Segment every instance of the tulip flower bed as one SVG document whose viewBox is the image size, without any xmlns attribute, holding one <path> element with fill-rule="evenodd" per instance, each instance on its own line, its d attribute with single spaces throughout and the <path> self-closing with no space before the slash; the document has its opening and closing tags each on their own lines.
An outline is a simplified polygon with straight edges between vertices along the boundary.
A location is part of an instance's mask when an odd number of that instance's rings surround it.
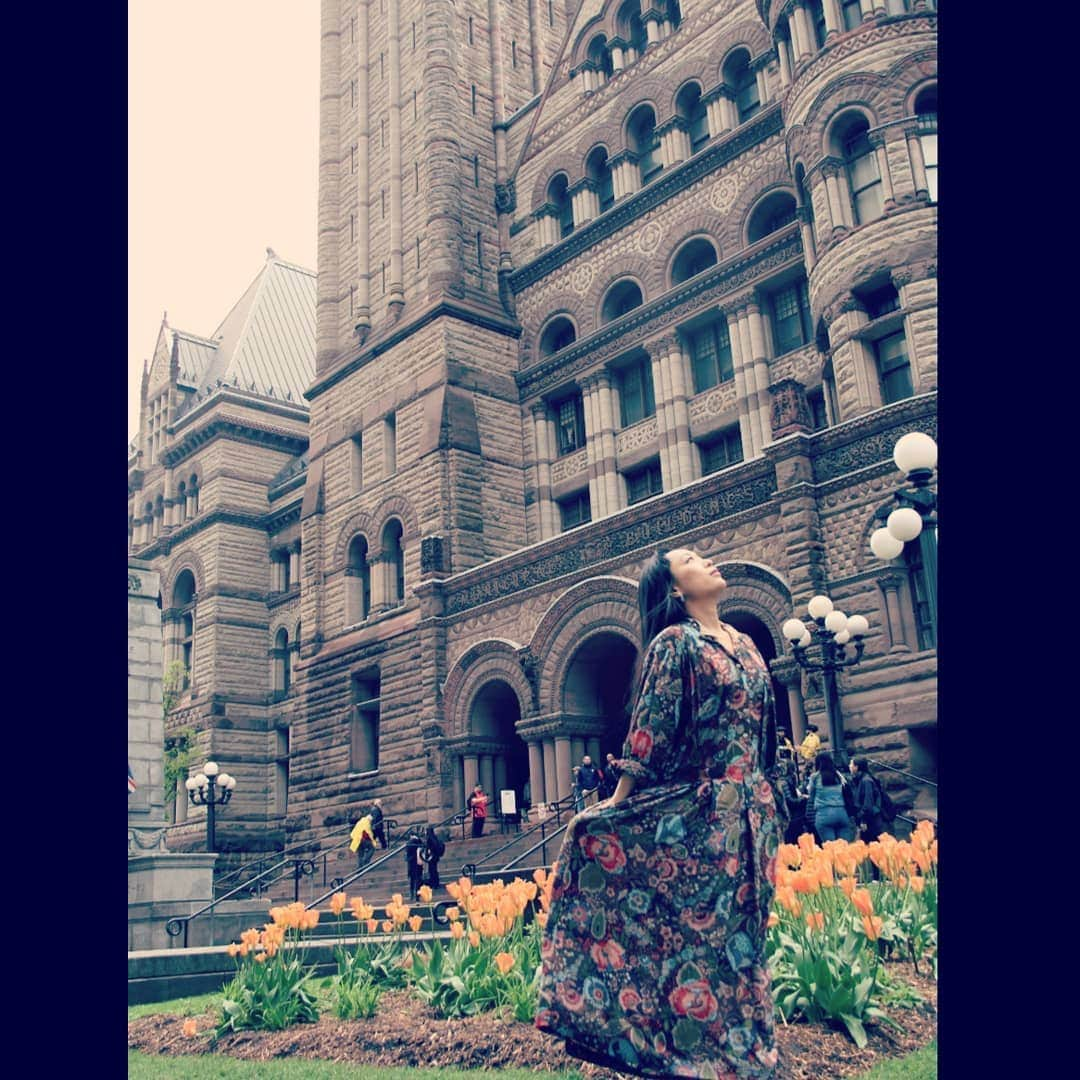
<svg viewBox="0 0 1080 1080">
<path fill-rule="evenodd" d="M 540 968 L 539 947 L 550 900 L 552 878 L 541 869 L 531 879 L 475 885 L 465 877 L 446 886 L 456 905 L 448 910 L 449 939 L 412 938 L 431 911 L 431 890 L 423 886 L 419 907 L 408 905 L 396 893 L 379 921 L 364 899 L 335 893 L 329 908 L 338 921 L 337 974 L 313 987 L 310 966 L 305 965 L 304 934 L 318 922 L 318 915 L 297 904 L 271 909 L 271 921 L 261 930 L 249 930 L 228 950 L 238 960 L 237 976 L 225 989 L 212 1043 L 241 1029 L 273 1031 L 318 1020 L 319 1011 L 332 1011 L 342 1022 L 381 1017 L 387 1005 L 400 1014 L 406 999 L 443 1022 L 479 1022 L 483 1016 L 531 1024 L 536 1008 Z M 871 843 L 832 841 L 818 847 L 807 834 L 778 852 L 776 898 L 769 920 L 767 949 L 780 1025 L 777 1039 L 806 1040 L 795 1032 L 840 1031 L 864 1051 L 868 1041 L 867 1022 L 872 1022 L 877 1054 L 883 1042 L 913 1048 L 912 1039 L 894 1017 L 897 1008 L 909 1010 L 922 1044 L 934 1033 L 923 998 L 932 995 L 937 961 L 937 843 L 931 826 L 924 821 L 907 841 L 885 836 Z"/>
</svg>

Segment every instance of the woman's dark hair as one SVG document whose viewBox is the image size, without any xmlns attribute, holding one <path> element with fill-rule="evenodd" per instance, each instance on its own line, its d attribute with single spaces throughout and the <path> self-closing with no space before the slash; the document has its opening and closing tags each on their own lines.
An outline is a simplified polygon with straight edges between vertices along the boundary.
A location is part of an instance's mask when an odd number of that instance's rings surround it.
<svg viewBox="0 0 1080 1080">
<path fill-rule="evenodd" d="M 642 654 L 651 642 L 662 630 L 686 618 L 686 608 L 682 598 L 672 594 L 674 581 L 667 555 L 659 550 L 649 561 L 642 574 L 638 589 L 638 599 L 642 636 Z"/>
<path fill-rule="evenodd" d="M 824 786 L 835 786 L 841 782 L 836 769 L 835 763 L 830 753 L 826 752 L 821 752 L 816 756 L 815 763 L 815 768 L 821 775 L 821 781 Z"/>
<path fill-rule="evenodd" d="M 870 770 L 868 760 L 864 757 L 857 757 L 852 760 L 859 773 L 864 773 L 869 774 Z"/>
</svg>

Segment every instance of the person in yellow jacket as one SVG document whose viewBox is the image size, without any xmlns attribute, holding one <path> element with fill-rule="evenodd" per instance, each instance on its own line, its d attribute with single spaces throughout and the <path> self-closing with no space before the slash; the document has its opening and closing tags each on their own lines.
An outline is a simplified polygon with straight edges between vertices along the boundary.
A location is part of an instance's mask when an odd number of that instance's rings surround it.
<svg viewBox="0 0 1080 1080">
<path fill-rule="evenodd" d="M 361 868 L 369 862 L 374 852 L 375 845 L 374 836 L 370 815 L 365 815 L 357 821 L 350 835 L 350 850 L 358 853 L 358 868 Z"/>
<path fill-rule="evenodd" d="M 799 749 L 800 754 L 806 762 L 814 762 L 820 746 L 821 742 L 816 725 L 810 724 L 807 729 L 807 733 L 801 743 Z"/>
</svg>

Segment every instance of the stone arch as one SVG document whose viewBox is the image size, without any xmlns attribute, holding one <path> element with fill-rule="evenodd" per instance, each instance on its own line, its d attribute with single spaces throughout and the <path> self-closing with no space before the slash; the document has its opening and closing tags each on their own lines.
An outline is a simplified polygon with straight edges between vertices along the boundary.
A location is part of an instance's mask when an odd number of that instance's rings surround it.
<svg viewBox="0 0 1080 1080">
<path fill-rule="evenodd" d="M 272 647 L 277 635 L 281 630 L 285 630 L 287 634 L 290 646 L 295 642 L 296 638 L 295 632 L 296 628 L 296 616 L 289 614 L 277 616 L 270 624 L 269 635 L 269 639 Z"/>
<path fill-rule="evenodd" d="M 724 216 L 724 225 L 722 237 L 726 250 L 733 253 L 745 249 L 746 226 L 753 208 L 760 199 L 772 190 L 782 186 L 788 188 L 794 196 L 794 184 L 786 161 L 773 164 L 761 171 L 755 173 L 751 181 L 740 192 L 731 208 Z"/>
<path fill-rule="evenodd" d="M 348 547 L 353 538 L 358 534 L 363 534 L 368 544 L 369 554 L 372 549 L 372 544 L 377 538 L 377 534 L 372 516 L 365 512 L 361 511 L 349 517 L 340 530 L 334 547 L 332 560 L 330 566 L 330 572 L 344 569 L 346 565 Z"/>
<path fill-rule="evenodd" d="M 643 306 L 656 297 L 661 288 L 656 280 L 657 271 L 662 270 L 649 256 L 640 255 L 636 256 L 623 256 L 619 259 L 617 271 L 598 274 L 582 301 L 582 305 L 591 331 L 601 327 L 601 303 L 608 290 L 617 282 L 624 279 L 633 279 L 642 290 Z"/>
<path fill-rule="evenodd" d="M 839 77 L 824 87 L 811 104 L 803 124 L 807 138 L 804 156 L 815 162 L 830 153 L 827 142 L 827 133 L 835 117 L 842 111 L 849 109 L 865 112 L 872 128 L 885 121 L 888 110 L 890 87 L 884 76 L 863 72 Z"/>
<path fill-rule="evenodd" d="M 665 291 L 674 287 L 670 283 L 675 262 L 684 247 L 692 240 L 702 238 L 711 242 L 716 250 L 718 264 L 724 260 L 724 250 L 720 240 L 714 231 L 717 220 L 717 215 L 702 213 L 691 221 L 683 223 L 683 231 L 677 240 L 672 244 L 663 268 L 663 287 Z"/>
<path fill-rule="evenodd" d="M 607 11 L 601 11 L 587 22 L 578 35 L 570 51 L 570 67 L 575 68 L 585 60 L 590 45 L 595 36 L 603 33 L 610 40 L 614 33 L 612 27 L 614 19 L 613 9 L 619 5 L 613 3 Z"/>
<path fill-rule="evenodd" d="M 559 709 L 558 694 L 568 665 L 585 638 L 601 630 L 614 633 L 627 639 L 637 650 L 640 642 L 637 602 L 637 583 L 624 578 L 608 576 L 587 579 L 570 588 L 551 605 L 538 624 L 529 647 L 538 664 L 538 695 L 541 713 Z"/>
<path fill-rule="evenodd" d="M 467 735 L 470 710 L 475 696 L 485 685 L 496 679 L 506 682 L 518 697 L 521 715 L 526 716 L 532 712 L 532 692 L 519 659 L 521 647 L 509 639 L 487 639 L 471 645 L 455 662 L 442 686 L 442 712 L 448 735 Z"/>
<path fill-rule="evenodd" d="M 584 176 L 585 170 L 585 162 L 590 152 L 596 147 L 602 145 L 606 148 L 609 158 L 614 156 L 626 146 L 623 137 L 623 117 L 617 116 L 608 119 L 596 126 L 589 129 L 585 136 L 577 142 L 574 152 L 575 158 L 581 171 L 579 175 Z"/>
<path fill-rule="evenodd" d="M 721 598 L 720 605 L 721 616 L 726 611 L 743 611 L 755 615 L 767 628 L 774 643 L 777 656 L 783 656 L 786 643 L 780 631 L 782 624 L 793 615 L 793 601 L 789 585 L 779 572 L 767 566 L 752 562 L 717 562 L 728 585 Z"/>
<path fill-rule="evenodd" d="M 739 249 L 749 247 L 749 227 L 754 213 L 765 199 L 775 194 L 782 193 L 790 195 L 798 207 L 798 198 L 795 186 L 786 168 L 769 170 L 775 174 L 782 172 L 784 177 L 777 179 L 763 187 L 756 187 L 757 197 L 744 208 L 739 219 Z"/>
<path fill-rule="evenodd" d="M 534 354 L 538 346 L 541 330 L 555 315 L 564 314 L 573 321 L 578 333 L 578 338 L 582 336 L 584 325 L 588 322 L 587 315 L 588 310 L 579 294 L 566 290 L 545 298 L 543 302 L 543 313 L 540 322 L 530 329 Z"/>
<path fill-rule="evenodd" d="M 376 546 L 381 554 L 381 545 L 383 532 L 390 519 L 396 517 L 401 521 L 403 529 L 402 542 L 415 540 L 419 534 L 418 518 L 409 500 L 398 494 L 388 496 L 372 512 L 372 518 L 377 524 L 377 535 Z"/>
<path fill-rule="evenodd" d="M 546 203 L 548 186 L 559 173 L 565 173 L 570 187 L 584 176 L 575 151 L 564 149 L 548 157 L 539 170 L 533 187 L 530 205 L 530 210 L 535 210 Z"/>
<path fill-rule="evenodd" d="M 618 150 L 626 149 L 629 145 L 627 130 L 630 118 L 640 107 L 647 106 L 652 109 L 657 127 L 671 114 L 663 112 L 663 103 L 671 93 L 666 84 L 656 80 L 652 80 L 635 86 L 635 93 L 632 104 L 623 110 L 620 123 Z"/>
<path fill-rule="evenodd" d="M 673 70 L 669 78 L 665 80 L 667 86 L 675 88 L 669 93 L 668 102 L 668 110 L 664 118 L 675 115 L 677 98 L 682 90 L 691 82 L 698 82 L 703 95 L 713 86 L 700 60 L 687 60 L 677 68 Z"/>
<path fill-rule="evenodd" d="M 908 116 L 913 114 L 915 97 L 927 85 L 938 81 L 937 53 L 935 49 L 926 49 L 906 56 L 891 67 L 886 74 L 896 95 L 891 112 L 895 116 Z"/>
<path fill-rule="evenodd" d="M 178 553 L 172 561 L 161 585 L 161 594 L 166 605 L 170 604 L 177 578 L 185 570 L 190 570 L 194 577 L 196 596 L 205 586 L 206 579 L 202 560 L 194 550 L 187 549 Z"/>
<path fill-rule="evenodd" d="M 720 57 L 715 69 L 717 83 L 722 81 L 723 67 L 731 53 L 740 46 L 745 47 L 749 52 L 751 60 L 772 48 L 771 36 L 762 23 L 754 20 L 744 20 L 722 35 L 710 48 L 711 56 Z"/>
</svg>

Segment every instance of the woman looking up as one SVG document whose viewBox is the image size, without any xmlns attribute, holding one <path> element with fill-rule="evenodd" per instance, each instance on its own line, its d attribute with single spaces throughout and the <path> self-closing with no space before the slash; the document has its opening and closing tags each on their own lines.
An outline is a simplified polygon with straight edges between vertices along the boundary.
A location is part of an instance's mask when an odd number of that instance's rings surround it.
<svg viewBox="0 0 1080 1080">
<path fill-rule="evenodd" d="M 727 583 L 711 561 L 686 548 L 656 554 L 645 567 L 638 589 L 643 642 L 640 684 L 613 796 L 571 819 L 555 869 L 551 908 L 541 948 L 543 966 L 536 1026 L 565 1040 L 568 1053 L 618 1070 L 645 1076 L 770 1077 L 775 1074 L 774 1008 L 764 954 L 768 912 L 774 890 L 776 853 L 785 824 L 766 771 L 774 768 L 776 737 L 769 671 L 752 641 L 718 618 L 718 602 Z"/>
</svg>

